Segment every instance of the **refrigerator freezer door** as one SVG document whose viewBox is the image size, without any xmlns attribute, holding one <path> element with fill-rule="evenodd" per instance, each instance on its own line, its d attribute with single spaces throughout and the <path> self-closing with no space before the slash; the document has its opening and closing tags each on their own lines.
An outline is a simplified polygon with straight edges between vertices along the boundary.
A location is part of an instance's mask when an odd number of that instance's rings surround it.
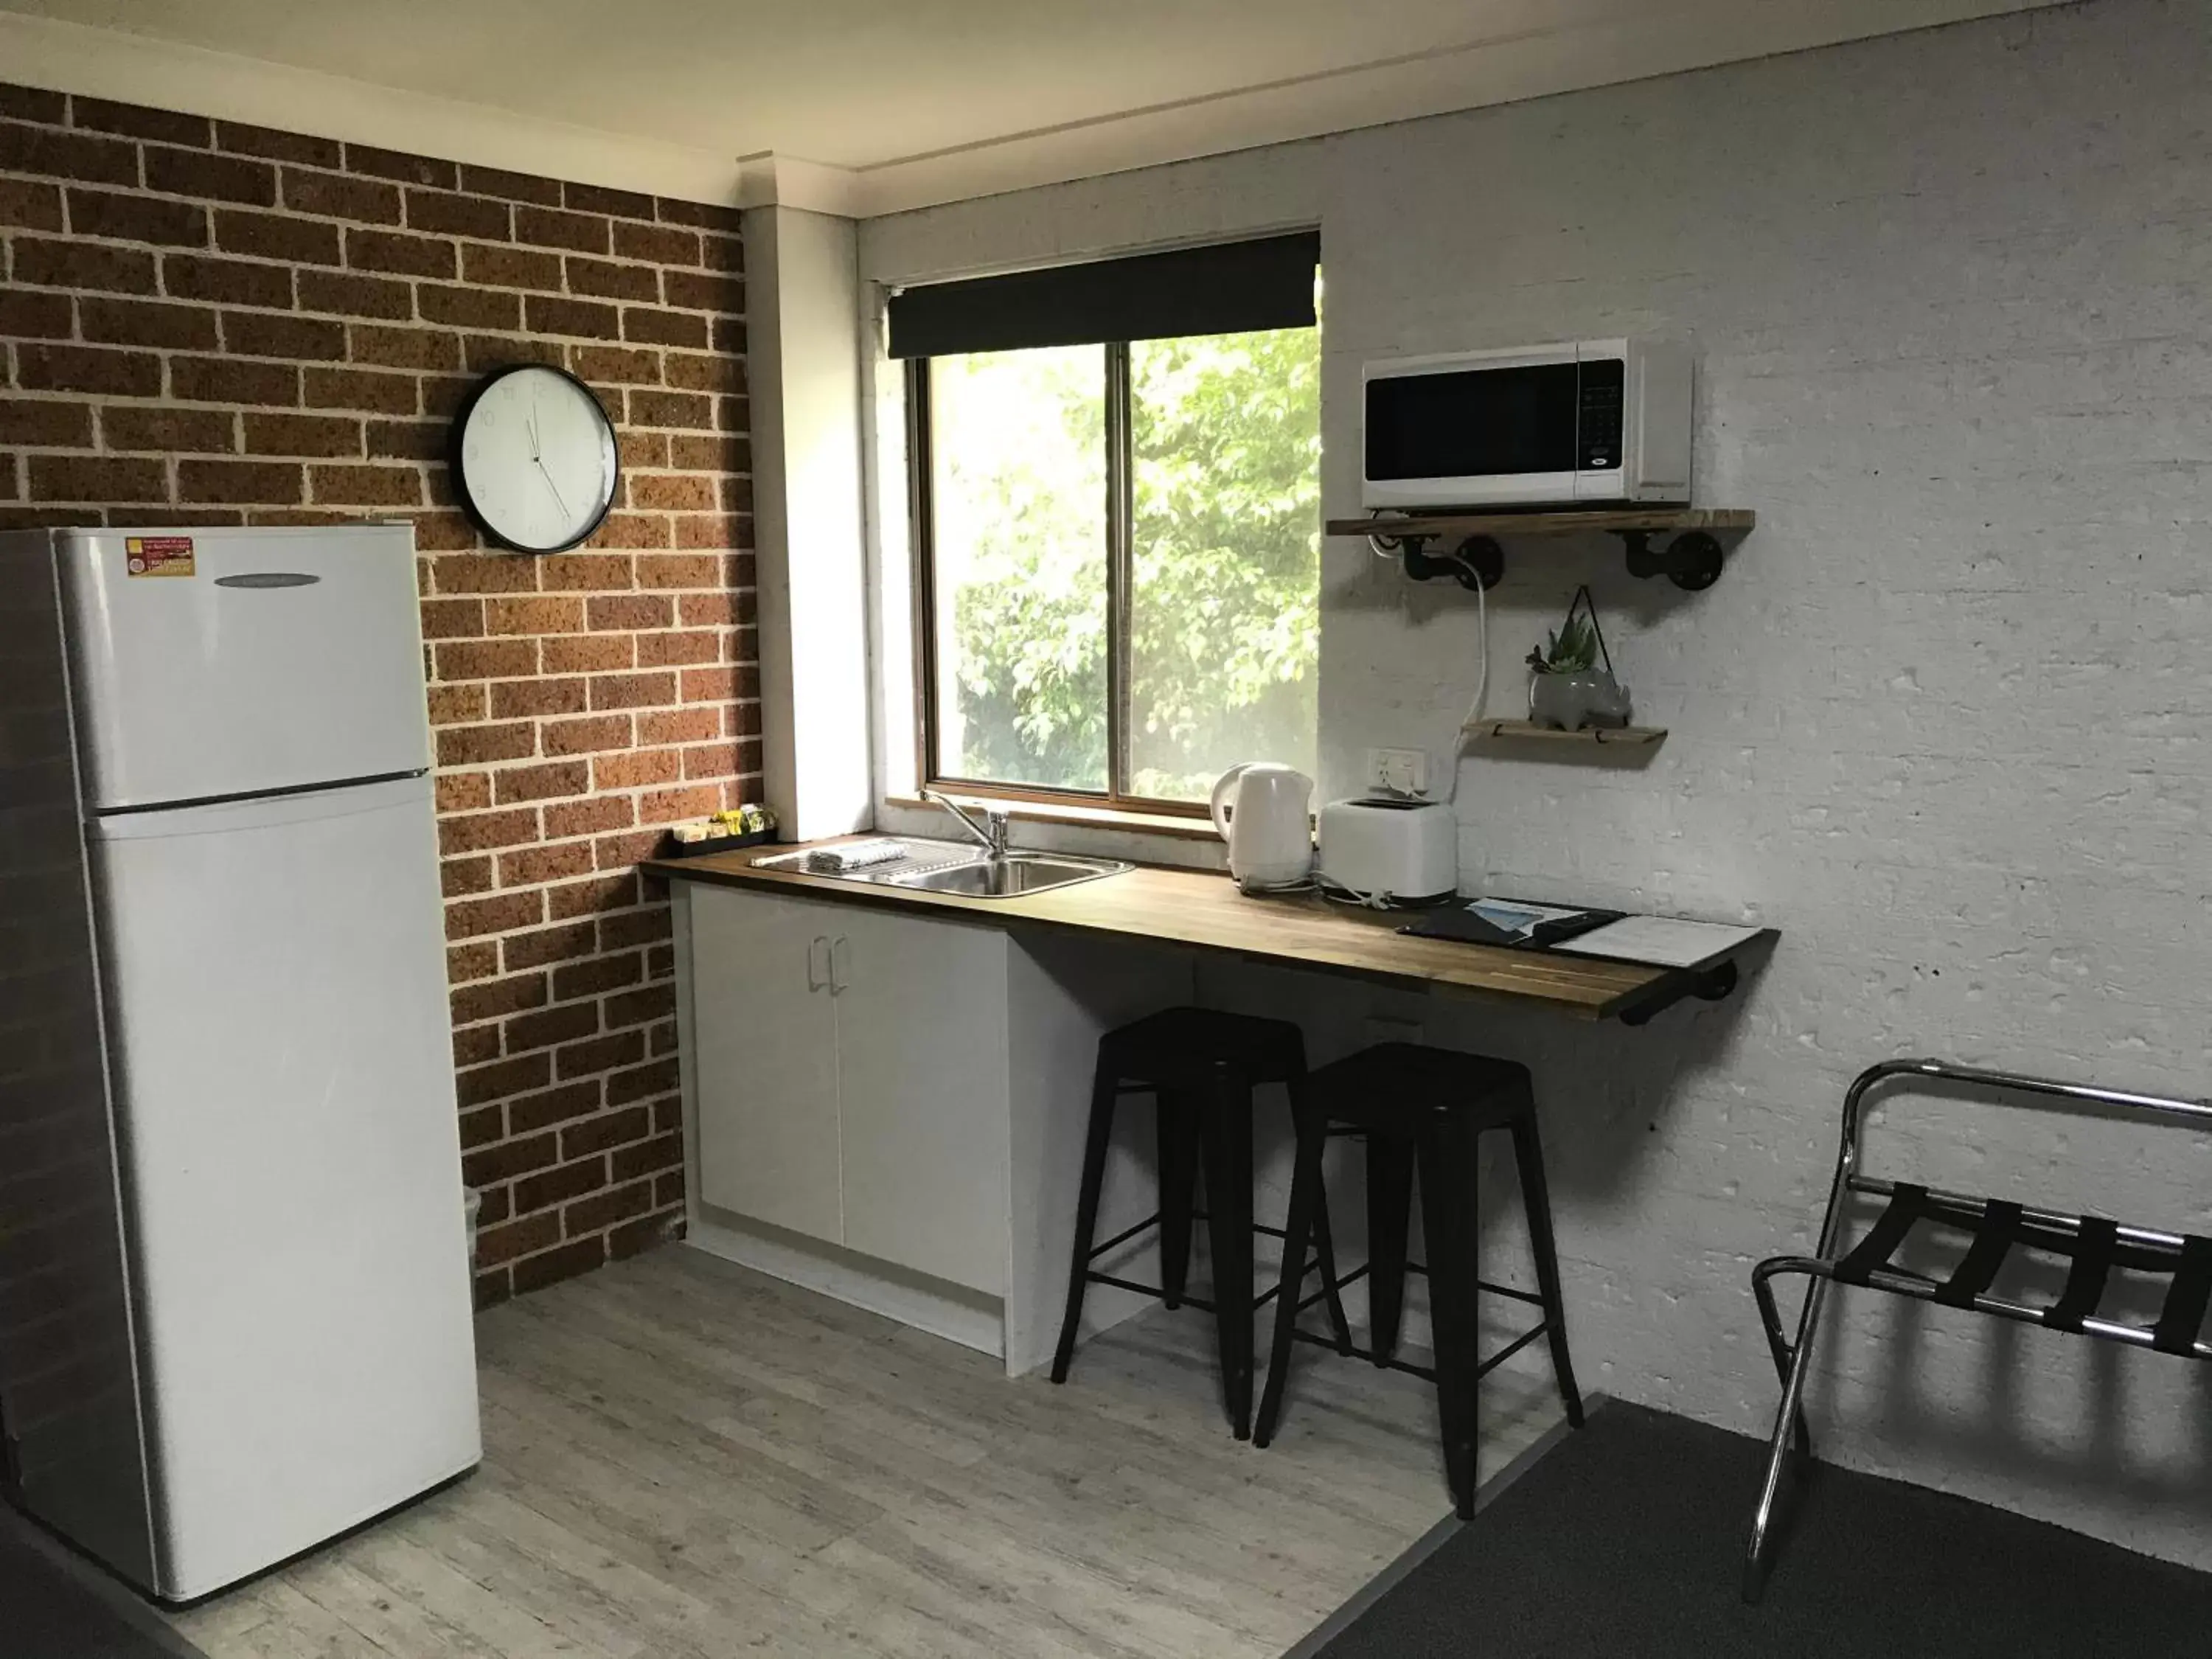
<svg viewBox="0 0 2212 1659">
<path fill-rule="evenodd" d="M 410 527 L 365 526 L 305 530 L 61 532 L 55 538 L 72 660 L 73 689 L 88 803 L 96 811 L 199 801 L 419 770 L 429 763 L 412 536 Z"/>
<path fill-rule="evenodd" d="M 416 781 L 101 820 L 92 831 L 95 886 L 121 1139 L 125 1233 L 134 1273 L 155 1515 L 157 1594 L 176 1601 L 201 1596 L 327 1539 L 471 1467 L 480 1455 L 467 1253 L 428 781 Z"/>
</svg>

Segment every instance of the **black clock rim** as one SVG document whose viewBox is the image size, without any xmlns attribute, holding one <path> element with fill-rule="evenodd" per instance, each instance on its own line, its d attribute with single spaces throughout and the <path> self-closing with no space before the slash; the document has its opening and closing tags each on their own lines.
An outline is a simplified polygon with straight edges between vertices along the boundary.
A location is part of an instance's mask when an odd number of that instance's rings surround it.
<svg viewBox="0 0 2212 1659">
<path fill-rule="evenodd" d="M 453 416 L 447 440 L 447 465 L 456 496 L 466 517 L 484 538 L 502 549 L 534 556 L 544 556 L 570 550 L 584 544 L 603 526 L 620 495 L 622 473 L 617 429 L 595 391 L 579 377 L 558 365 L 532 362 L 518 362 L 493 368 L 469 391 Z M 557 544 L 536 546 L 513 541 L 493 526 L 475 502 L 470 492 L 462 459 L 463 442 L 468 422 L 477 403 L 492 386 L 514 374 L 526 372 L 549 373 L 570 382 L 586 395 L 614 439 L 614 461 L 605 499 L 589 524 L 575 538 Z"/>
</svg>

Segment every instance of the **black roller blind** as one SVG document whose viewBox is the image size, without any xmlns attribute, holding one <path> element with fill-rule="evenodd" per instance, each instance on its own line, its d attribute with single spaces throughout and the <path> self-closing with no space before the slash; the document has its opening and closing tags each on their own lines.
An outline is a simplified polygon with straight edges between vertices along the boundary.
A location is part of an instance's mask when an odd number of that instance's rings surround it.
<svg viewBox="0 0 2212 1659">
<path fill-rule="evenodd" d="M 1311 326 L 1316 322 L 1314 292 L 1320 235 L 1308 232 L 904 289 L 889 301 L 890 356 L 901 358 Z"/>
</svg>

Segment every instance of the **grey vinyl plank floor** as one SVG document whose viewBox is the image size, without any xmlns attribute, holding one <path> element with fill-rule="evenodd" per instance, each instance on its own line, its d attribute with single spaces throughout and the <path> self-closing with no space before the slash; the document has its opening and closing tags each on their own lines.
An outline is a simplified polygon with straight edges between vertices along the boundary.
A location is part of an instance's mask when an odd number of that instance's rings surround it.
<svg viewBox="0 0 2212 1659">
<path fill-rule="evenodd" d="M 470 1479 L 283 1571 L 173 1618 L 211 1659 L 392 1656 L 393 1659 L 722 1659 L 722 1656 L 1020 1656 L 1022 1659 L 1224 1659 L 1279 1655 L 1433 1526 L 1448 1510 L 1426 1383 L 1302 1349 L 1281 1432 L 1267 1453 L 1233 1441 L 1217 1401 L 1208 1317 L 1157 1309 L 1085 1346 L 1067 1386 L 1008 1379 L 991 1358 L 681 1247 L 671 1247 L 487 1312 L 478 1322 L 486 1459 Z M 1501 1469 L 1559 1415 L 1549 1383 L 1502 1368 L 1485 1385 L 1483 1468 Z"/>
</svg>

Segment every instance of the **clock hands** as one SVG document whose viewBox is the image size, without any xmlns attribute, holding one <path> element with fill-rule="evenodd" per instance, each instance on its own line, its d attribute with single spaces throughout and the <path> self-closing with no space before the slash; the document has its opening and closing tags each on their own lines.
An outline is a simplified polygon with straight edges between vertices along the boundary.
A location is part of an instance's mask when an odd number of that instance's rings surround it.
<svg viewBox="0 0 2212 1659">
<path fill-rule="evenodd" d="M 539 432 L 537 400 L 533 398 L 527 425 L 532 450 L 531 458 L 546 483 L 563 517 L 569 517 L 569 511 L 555 480 L 542 459 L 542 444 Z"/>
<path fill-rule="evenodd" d="M 569 511 L 552 476 L 541 459 L 538 459 L 537 465 L 564 517 L 569 516 Z"/>
</svg>

